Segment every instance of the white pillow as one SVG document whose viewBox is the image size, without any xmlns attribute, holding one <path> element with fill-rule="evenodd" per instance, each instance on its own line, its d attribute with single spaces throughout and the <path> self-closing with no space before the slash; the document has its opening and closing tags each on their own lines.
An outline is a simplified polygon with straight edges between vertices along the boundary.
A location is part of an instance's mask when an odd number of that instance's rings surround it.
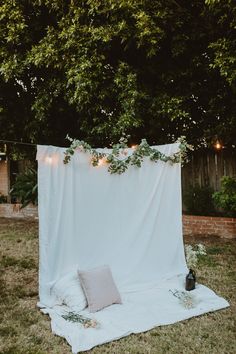
<svg viewBox="0 0 236 354">
<path fill-rule="evenodd" d="M 78 271 L 78 272 L 82 287 L 85 293 L 86 299 L 87 297 L 88 307 L 90 312 L 95 312 L 113 304 L 121 304 L 122 302 L 121 297 L 113 279 L 111 271 L 109 266 L 104 266 L 86 271 Z"/>
<path fill-rule="evenodd" d="M 59 304 L 64 304 L 74 311 L 79 312 L 77 311 L 82 311 L 87 305 L 87 301 L 85 297 L 84 293 L 81 287 L 79 278 L 77 270 L 68 273 L 57 281 L 56 282 L 51 289 L 51 293 L 55 296 Z"/>
</svg>

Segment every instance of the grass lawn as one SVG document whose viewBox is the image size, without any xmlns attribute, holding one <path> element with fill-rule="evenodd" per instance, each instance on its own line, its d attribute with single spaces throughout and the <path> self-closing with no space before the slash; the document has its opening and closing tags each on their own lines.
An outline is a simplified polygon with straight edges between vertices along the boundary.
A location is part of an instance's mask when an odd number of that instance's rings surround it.
<svg viewBox="0 0 236 354">
<path fill-rule="evenodd" d="M 197 272 L 199 282 L 208 286 L 231 303 L 231 307 L 226 309 L 167 326 L 161 326 L 142 334 L 129 336 L 86 352 L 93 354 L 142 354 L 147 353 L 166 354 L 223 354 L 236 353 L 236 277 L 235 273 L 236 267 L 236 241 L 216 238 L 190 239 L 184 240 L 185 242 L 194 244 L 200 242 L 206 245 L 208 255 L 200 260 Z M 38 222 L 0 218 L 0 334 L 0 354 L 71 354 L 70 348 L 64 339 L 53 335 L 51 331 L 49 318 L 38 310 L 36 306 L 38 298 L 37 272 L 38 264 Z"/>
</svg>

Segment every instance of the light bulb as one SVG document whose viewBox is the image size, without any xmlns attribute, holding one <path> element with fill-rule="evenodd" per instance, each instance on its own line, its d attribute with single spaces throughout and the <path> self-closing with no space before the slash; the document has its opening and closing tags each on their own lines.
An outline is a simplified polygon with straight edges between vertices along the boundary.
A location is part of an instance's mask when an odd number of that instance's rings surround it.
<svg viewBox="0 0 236 354">
<path fill-rule="evenodd" d="M 216 150 L 221 150 L 223 146 L 220 140 L 218 139 L 217 139 L 214 145 L 214 146 Z"/>
<path fill-rule="evenodd" d="M 99 158 L 98 165 L 99 166 L 105 165 L 104 164 L 104 159 L 102 157 L 100 160 Z"/>
<path fill-rule="evenodd" d="M 47 156 L 45 159 L 46 163 L 51 164 L 52 162 L 52 157 L 51 156 Z"/>
</svg>

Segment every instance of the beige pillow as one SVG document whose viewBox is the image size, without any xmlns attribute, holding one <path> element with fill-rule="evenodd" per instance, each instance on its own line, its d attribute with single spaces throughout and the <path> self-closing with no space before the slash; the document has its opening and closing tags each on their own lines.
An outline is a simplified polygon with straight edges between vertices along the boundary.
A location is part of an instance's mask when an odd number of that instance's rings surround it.
<svg viewBox="0 0 236 354">
<path fill-rule="evenodd" d="M 79 276 L 81 284 L 88 302 L 88 307 L 90 312 L 95 312 L 100 310 L 103 308 L 113 304 L 120 304 L 122 303 L 120 295 L 118 290 L 114 282 L 110 268 L 107 266 L 104 266 L 97 268 L 86 271 L 78 271 Z"/>
</svg>

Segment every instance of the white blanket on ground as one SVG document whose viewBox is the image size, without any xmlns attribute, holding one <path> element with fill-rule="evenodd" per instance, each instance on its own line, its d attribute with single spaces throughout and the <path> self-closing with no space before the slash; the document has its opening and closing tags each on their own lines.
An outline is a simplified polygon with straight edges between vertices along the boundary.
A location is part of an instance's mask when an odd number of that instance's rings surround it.
<svg viewBox="0 0 236 354">
<path fill-rule="evenodd" d="M 137 292 L 125 293 L 121 293 L 123 302 L 123 305 L 112 305 L 94 314 L 90 314 L 85 310 L 80 313 L 90 318 L 96 319 L 100 325 L 97 329 L 91 328 L 85 329 L 82 325 L 69 322 L 63 319 L 61 315 L 67 312 L 68 308 L 61 306 L 56 306 L 52 309 L 43 309 L 43 312 L 49 314 L 51 318 L 51 326 L 54 333 L 65 338 L 72 348 L 73 353 L 89 350 L 95 346 L 115 340 L 133 333 L 138 333 L 146 331 L 158 326 L 170 324 L 209 312 L 228 307 L 227 301 L 217 296 L 213 291 L 202 285 L 197 285 L 195 290 L 190 292 L 196 302 L 194 308 L 186 309 L 178 299 L 171 294 L 170 290 L 174 291 L 176 290 L 183 291 L 184 287 L 184 276 L 178 276 L 165 282 L 163 282 L 159 287 Z"/>
<path fill-rule="evenodd" d="M 49 146 L 38 146 L 39 217 L 40 239 L 39 290 L 40 306 L 45 308 L 44 312 L 49 313 L 52 320 L 52 328 L 55 333 L 66 338 L 75 353 L 129 334 L 144 331 L 159 325 L 173 323 L 194 316 L 229 306 L 226 300 L 217 297 L 211 290 L 199 285 L 195 292 L 197 296 L 197 304 L 194 309 L 186 310 L 168 290 L 183 290 L 183 276 L 187 271 L 184 254 L 182 235 L 181 200 L 181 169 L 180 164 L 171 165 L 160 161 L 155 163 L 145 159 L 141 168 L 131 167 L 122 175 L 110 175 L 107 171 L 107 166 L 92 167 L 89 154 L 76 152 L 68 166 L 63 163 L 65 149 Z M 112 271 L 115 282 L 122 295 L 123 304 L 110 306 L 92 316 L 101 323 L 101 329 L 84 329 L 79 325 L 66 321 L 59 315 L 62 307 L 56 306 L 57 302 L 51 290 L 54 283 L 77 266 L 83 270 L 100 266 L 108 263 Z M 177 143 L 156 147 L 169 156 L 178 150 Z"/>
</svg>

